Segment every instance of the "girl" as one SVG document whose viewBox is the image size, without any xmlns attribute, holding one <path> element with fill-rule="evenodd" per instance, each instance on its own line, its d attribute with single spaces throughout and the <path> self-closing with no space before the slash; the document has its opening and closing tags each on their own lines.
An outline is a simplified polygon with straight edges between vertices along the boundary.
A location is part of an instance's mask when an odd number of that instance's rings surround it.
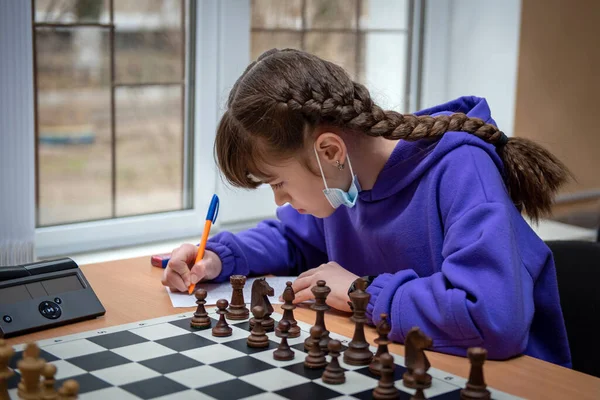
<svg viewBox="0 0 600 400">
<path fill-rule="evenodd" d="M 251 63 L 233 87 L 216 136 L 216 154 L 220 169 L 232 185 L 249 189 L 265 183 L 271 184 L 278 207 L 276 220 L 269 220 L 238 234 L 222 232 L 209 239 L 204 260 L 193 266 L 197 248 L 189 243 L 175 250 L 163 276 L 163 285 L 182 291 L 199 280 L 226 281 L 230 275 L 299 275 L 293 284 L 297 304 L 313 297 L 310 288 L 323 278 L 331 289 L 328 305 L 349 312 L 348 295 L 356 278 L 365 277 L 371 297 L 367 312 L 370 322 L 376 325 L 382 312 L 390 315 L 391 340 L 402 343 L 410 327 L 418 326 L 433 339 L 433 350 L 464 356 L 469 346 L 485 346 L 491 359 L 506 359 L 523 353 L 564 366 L 572 366 L 560 305 L 552 253 L 521 216 L 525 213 L 535 220 L 550 211 L 553 194 L 570 173 L 555 157 L 525 138 L 508 138 L 496 127 L 485 99 L 467 96 L 408 116 L 380 109 L 364 86 L 351 80 L 341 67 L 299 50 L 270 50 Z"/>
</svg>

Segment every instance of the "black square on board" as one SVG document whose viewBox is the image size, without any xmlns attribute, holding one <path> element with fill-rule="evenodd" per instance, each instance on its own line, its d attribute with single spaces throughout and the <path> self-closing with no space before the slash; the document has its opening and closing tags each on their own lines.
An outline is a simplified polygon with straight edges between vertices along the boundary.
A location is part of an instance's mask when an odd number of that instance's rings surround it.
<svg viewBox="0 0 600 400">
<path fill-rule="evenodd" d="M 16 371 L 14 371 L 14 374 L 8 379 L 7 384 L 7 389 L 9 390 L 17 388 L 21 378 L 20 374 Z"/>
<path fill-rule="evenodd" d="M 395 363 L 394 374 L 394 381 L 398 381 L 402 380 L 404 372 L 408 369 L 400 365 L 396 364 Z M 374 374 L 369 370 L 368 366 L 367 366 L 354 370 L 356 372 L 364 375 L 378 380 L 380 378 L 379 376 Z"/>
<path fill-rule="evenodd" d="M 171 395 L 189 389 L 189 388 L 181 384 L 163 376 L 152 378 L 127 384 L 119 387 L 143 399 L 149 399 L 157 397 Z"/>
<path fill-rule="evenodd" d="M 253 357 L 243 357 L 224 361 L 213 364 L 210 365 L 214 367 L 238 377 L 274 368 L 274 366 Z"/>
<path fill-rule="evenodd" d="M 204 387 L 196 389 L 197 391 L 220 400 L 224 400 L 244 398 L 262 393 L 266 392 L 265 391 L 253 385 L 238 379 L 234 379 Z"/>
<path fill-rule="evenodd" d="M 373 398 L 373 390 L 375 389 L 370 389 L 358 393 L 352 394 L 350 395 L 354 398 L 360 399 L 363 400 L 372 400 Z M 397 397 L 397 399 L 402 400 L 410 400 L 412 396 L 411 394 L 403 391 L 399 390 L 399 397 Z M 453 400 L 459 399 L 459 397 L 455 397 L 457 398 L 453 398 Z M 434 398 L 437 400 L 437 396 Z"/>
<path fill-rule="evenodd" d="M 193 368 L 204 364 L 184 355 L 179 353 L 167 355 L 138 362 L 140 364 L 162 374 L 167 374 L 173 372 Z"/>
<path fill-rule="evenodd" d="M 302 342 L 290 346 L 290 347 L 303 352 L 305 353 L 309 353 L 304 349 L 304 342 Z"/>
<path fill-rule="evenodd" d="M 9 366 L 12 369 L 17 369 L 17 365 L 20 360 L 22 359 L 23 355 L 23 351 L 18 351 L 20 352 L 15 352 L 14 356 L 10 359 Z M 59 360 L 59 358 L 53 355 L 42 349 L 40 349 L 40 358 L 44 359 L 45 361 L 50 362 Z"/>
<path fill-rule="evenodd" d="M 197 335 L 193 333 L 188 334 L 180 335 L 157 340 L 155 342 L 176 351 L 180 352 L 193 349 L 200 348 L 205 346 L 214 344 L 215 343 L 201 336 Z"/>
<path fill-rule="evenodd" d="M 110 333 L 102 335 L 95 337 L 93 337 L 86 339 L 107 349 L 113 349 L 140 343 L 147 342 L 148 340 L 140 336 L 128 331 L 119 331 L 121 332 Z"/>
<path fill-rule="evenodd" d="M 191 322 L 191 317 L 187 318 L 184 318 L 169 322 L 169 323 L 173 325 L 191 332 L 196 332 L 204 330 L 202 329 L 192 328 L 190 324 Z M 211 321 L 211 327 L 215 327 L 216 323 L 218 321 L 211 317 L 210 319 Z M 211 328 L 206 328 L 209 329 Z"/>
<path fill-rule="evenodd" d="M 232 325 L 249 332 L 251 331 L 249 324 L 249 320 L 244 320 L 246 321 L 236 322 L 232 322 L 234 321 L 229 322 L 231 326 Z"/>
<path fill-rule="evenodd" d="M 268 347 L 260 348 L 255 348 L 247 346 L 247 339 L 245 338 L 236 340 L 222 343 L 222 345 L 227 346 L 234 349 L 242 352 L 246 354 L 252 354 L 264 351 L 273 350 L 277 348 L 278 344 L 270 340 L 268 343 Z"/>
<path fill-rule="evenodd" d="M 273 392 L 288 399 L 296 400 L 315 399 L 324 400 L 340 396 L 342 394 L 324 386 L 311 382 L 303 384 L 279 390 L 280 391 Z"/>
<path fill-rule="evenodd" d="M 326 367 L 320 368 L 315 368 L 317 369 L 309 368 L 305 367 L 303 359 L 301 362 L 283 367 L 285 369 L 291 372 L 295 373 L 311 380 L 313 380 L 321 378 L 324 371 Z"/>
<path fill-rule="evenodd" d="M 90 354 L 69 359 L 68 362 L 88 372 L 116 366 L 132 362 L 128 359 L 110 351 L 102 351 L 102 352 Z"/>
<path fill-rule="evenodd" d="M 458 389 L 453 391 L 438 395 L 434 396 L 436 400 L 451 400 L 460 399 L 461 395 L 461 389 Z"/>
<path fill-rule="evenodd" d="M 105 381 L 93 375 L 87 373 L 80 375 L 74 376 L 56 381 L 55 386 L 57 389 L 61 387 L 66 380 L 72 379 L 76 380 L 79 385 L 79 394 L 90 392 L 113 386 Z"/>
</svg>

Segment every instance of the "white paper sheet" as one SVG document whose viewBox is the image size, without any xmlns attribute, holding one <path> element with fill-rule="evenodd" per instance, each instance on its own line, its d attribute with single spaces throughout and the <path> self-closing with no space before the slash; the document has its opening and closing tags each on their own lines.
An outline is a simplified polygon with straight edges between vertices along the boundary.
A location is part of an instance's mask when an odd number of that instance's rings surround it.
<svg viewBox="0 0 600 400">
<path fill-rule="evenodd" d="M 215 305 L 219 299 L 225 299 L 231 302 L 232 290 L 232 286 L 228 281 L 221 283 L 200 283 L 196 285 L 196 289 L 202 288 L 206 290 L 208 294 L 206 300 L 206 306 Z M 267 277 L 266 279 L 269 284 L 274 290 L 274 296 L 269 296 L 269 300 L 271 304 L 283 304 L 283 302 L 279 301 L 279 297 L 283 292 L 286 286 L 287 280 L 292 282 L 298 277 L 284 277 L 278 276 L 276 277 Z M 196 297 L 192 294 L 177 292 L 173 292 L 167 287 L 166 289 L 169 294 L 172 303 L 174 307 L 181 307 L 183 308 L 196 306 Z M 247 278 L 244 288 L 244 301 L 249 305 L 251 300 L 251 290 L 253 282 L 258 278 Z"/>
</svg>

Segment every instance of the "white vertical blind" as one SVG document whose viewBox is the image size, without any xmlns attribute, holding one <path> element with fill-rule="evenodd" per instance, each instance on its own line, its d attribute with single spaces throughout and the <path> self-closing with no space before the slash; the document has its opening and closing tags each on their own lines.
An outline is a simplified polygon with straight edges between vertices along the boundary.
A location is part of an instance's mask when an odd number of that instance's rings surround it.
<svg viewBox="0 0 600 400">
<path fill-rule="evenodd" d="M 34 260 L 35 216 L 35 156 L 34 111 L 32 53 L 31 1 L 0 1 L 0 266 L 4 266 L 30 262 Z"/>
</svg>

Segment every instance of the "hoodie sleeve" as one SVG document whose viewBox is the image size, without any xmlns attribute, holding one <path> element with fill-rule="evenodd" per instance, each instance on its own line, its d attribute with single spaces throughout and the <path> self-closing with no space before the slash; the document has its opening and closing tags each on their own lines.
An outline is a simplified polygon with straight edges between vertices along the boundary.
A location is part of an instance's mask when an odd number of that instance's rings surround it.
<svg viewBox="0 0 600 400">
<path fill-rule="evenodd" d="M 433 348 L 442 352 L 465 356 L 467 347 L 482 346 L 488 350 L 488 358 L 505 359 L 522 353 L 527 344 L 529 326 L 533 317 L 533 280 L 520 257 L 513 216 L 518 213 L 506 193 L 497 167 L 482 149 L 465 146 L 455 158 L 461 162 L 450 163 L 438 180 L 438 212 L 444 231 L 444 240 L 439 269 L 430 276 L 419 277 L 412 268 L 391 274 L 387 273 L 376 278 L 368 288 L 371 298 L 367 313 L 371 323 L 378 323 L 381 312 L 389 315 L 391 327 L 390 339 L 404 344 L 405 336 L 412 327 L 418 326 L 433 339 Z"/>
<path fill-rule="evenodd" d="M 289 275 L 295 276 L 303 271 L 327 262 L 327 258 L 322 221 L 310 215 L 301 215 L 288 205 L 277 209 L 277 220 L 269 220 L 263 221 L 253 228 L 235 234 L 230 232 L 220 232 L 208 240 L 206 249 L 215 252 L 220 258 L 222 262 L 222 272 L 213 280 L 217 282 L 225 281 L 232 275 L 237 274 L 252 276 L 271 274 L 284 276 Z"/>
</svg>

